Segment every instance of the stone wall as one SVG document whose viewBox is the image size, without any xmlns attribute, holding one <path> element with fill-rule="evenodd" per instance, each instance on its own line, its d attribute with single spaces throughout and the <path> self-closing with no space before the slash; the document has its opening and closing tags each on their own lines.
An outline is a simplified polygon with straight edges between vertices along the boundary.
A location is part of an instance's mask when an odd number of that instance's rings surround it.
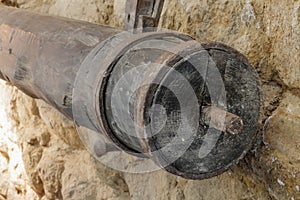
<svg viewBox="0 0 300 200">
<path fill-rule="evenodd" d="M 211 200 L 224 199 L 286 199 L 295 200 L 300 199 L 300 43 L 300 1 L 272 0 L 247 0 L 239 1 L 217 0 L 166 0 L 159 27 L 175 30 L 190 34 L 198 40 L 207 39 L 224 43 L 237 49 L 247 56 L 260 75 L 263 95 L 261 119 L 261 129 L 256 143 L 253 148 L 243 160 L 229 171 L 217 177 L 201 181 L 189 181 L 161 171 L 144 174 L 133 174 L 123 173 L 107 168 L 92 158 L 82 145 L 72 123 L 44 102 L 30 98 L 12 86 L 0 80 L 0 200 L 31 199 L 53 200 L 58 199 L 90 200 L 107 199 L 177 199 L 207 199 Z M 2 3 L 42 13 L 46 13 L 121 27 L 124 14 L 124 0 L 12 0 L 2 0 Z"/>
</svg>

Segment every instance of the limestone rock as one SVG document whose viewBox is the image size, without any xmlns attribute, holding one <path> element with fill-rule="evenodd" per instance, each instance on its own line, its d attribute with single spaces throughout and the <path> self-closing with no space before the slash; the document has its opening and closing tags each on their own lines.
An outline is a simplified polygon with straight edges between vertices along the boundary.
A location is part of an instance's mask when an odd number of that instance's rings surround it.
<svg viewBox="0 0 300 200">
<path fill-rule="evenodd" d="M 128 185 L 130 194 L 132 199 L 148 199 L 152 200 L 159 199 L 176 199 L 181 200 L 186 199 L 190 200 L 199 199 L 208 199 L 212 200 L 225 199 L 268 199 L 268 193 L 263 191 L 264 186 L 256 187 L 252 186 L 250 189 L 241 176 L 247 176 L 238 172 L 229 172 L 208 180 L 196 181 L 187 180 L 170 174 L 164 171 L 160 170 L 159 171 L 143 174 L 125 174 L 125 180 Z"/>
<path fill-rule="evenodd" d="M 54 5 L 49 8 L 49 14 L 52 14 L 76 19 L 83 20 L 96 23 L 94 22 L 105 24 L 113 24 L 112 18 L 113 16 L 113 0 L 102 0 L 98 1 L 90 0 L 84 1 L 78 0 L 72 1 L 58 0 L 56 1 L 55 1 Z"/>
<path fill-rule="evenodd" d="M 51 107 L 51 106 L 40 100 L 37 100 L 37 105 L 39 109 L 39 113 L 41 118 L 47 127 L 47 129 L 52 135 L 56 135 L 61 139 L 67 144 L 76 149 L 83 149 L 84 147 L 80 139 L 75 126 L 73 122 L 65 117 L 60 113 L 56 110 Z M 48 140 L 45 137 L 45 133 L 40 135 L 40 140 Z"/>
<path fill-rule="evenodd" d="M 28 183 L 29 178 L 25 170 L 26 163 L 23 162 L 22 157 L 22 148 L 21 143 L 22 143 L 19 139 L 19 135 L 18 123 L 15 123 L 11 120 L 12 112 L 16 112 L 15 101 L 16 103 L 15 96 L 18 93 L 16 89 L 11 87 L 7 85 L 2 81 L 0 81 L 0 199 L 6 199 L 10 200 L 17 199 L 27 199 L 25 200 L 34 199 L 32 200 L 38 199 L 38 196 L 33 190 Z"/>
<path fill-rule="evenodd" d="M 284 156 L 292 163 L 297 163 L 300 159 L 300 152 L 297 147 L 300 147 L 300 98 L 290 93 L 286 93 L 285 96 L 280 105 L 275 112 L 270 118 L 266 125 L 265 136 L 265 142 L 273 149 L 274 149 Z"/>
<path fill-rule="evenodd" d="M 264 142 L 266 146 L 257 151 L 257 156 L 251 158 L 252 172 L 250 173 L 256 173 L 257 175 L 265 185 L 266 190 L 267 190 L 272 198 L 277 199 L 299 199 L 300 195 L 299 187 L 300 183 L 300 171 L 299 164 L 300 154 L 299 150 L 300 140 L 300 98 L 291 93 L 286 93 L 279 106 L 274 113 L 266 122 L 264 132 Z"/>
<path fill-rule="evenodd" d="M 300 71 L 299 62 L 300 57 L 299 54 L 300 37 L 299 26 L 299 2 L 295 1 L 292 3 L 282 1 L 277 5 L 268 0 L 263 1 L 253 0 L 241 1 L 243 2 L 235 1 L 221 0 L 217 2 L 202 0 L 196 1 L 180 0 L 167 0 L 163 13 L 160 27 L 176 30 L 190 34 L 199 40 L 207 39 L 222 42 L 231 46 L 239 50 L 249 58 L 251 63 L 255 66 L 260 74 L 263 81 L 269 81 L 278 73 L 282 81 L 290 87 L 294 87 L 299 88 L 299 69 Z M 280 12 L 284 9 L 284 13 Z"/>
</svg>

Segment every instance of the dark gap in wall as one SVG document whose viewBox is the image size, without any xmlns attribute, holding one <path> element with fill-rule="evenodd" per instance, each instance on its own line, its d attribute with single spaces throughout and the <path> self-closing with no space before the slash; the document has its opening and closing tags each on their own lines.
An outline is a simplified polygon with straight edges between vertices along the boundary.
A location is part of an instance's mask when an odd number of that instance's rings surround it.
<svg viewBox="0 0 300 200">
<path fill-rule="evenodd" d="M 1 4 L 2 2 L 3 4 L 8 6 L 15 7 L 19 8 L 19 7 L 18 3 L 12 0 L 1 0 Z"/>
</svg>

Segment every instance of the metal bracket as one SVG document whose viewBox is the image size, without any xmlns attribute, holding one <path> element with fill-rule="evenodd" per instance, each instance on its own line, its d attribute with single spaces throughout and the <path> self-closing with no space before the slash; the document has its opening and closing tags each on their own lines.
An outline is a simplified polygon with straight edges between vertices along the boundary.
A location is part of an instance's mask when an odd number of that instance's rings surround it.
<svg viewBox="0 0 300 200">
<path fill-rule="evenodd" d="M 160 17 L 164 3 L 164 0 L 127 0 L 125 10 L 125 30 L 132 32 L 147 32 L 156 30 Z"/>
</svg>

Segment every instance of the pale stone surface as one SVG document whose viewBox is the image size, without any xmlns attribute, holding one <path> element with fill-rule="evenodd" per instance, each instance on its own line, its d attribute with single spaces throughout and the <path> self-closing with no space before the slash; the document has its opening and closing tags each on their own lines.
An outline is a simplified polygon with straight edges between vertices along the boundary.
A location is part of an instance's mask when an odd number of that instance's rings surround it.
<svg viewBox="0 0 300 200">
<path fill-rule="evenodd" d="M 276 149 L 279 153 L 283 155 L 292 163 L 297 163 L 300 159 L 300 153 L 299 149 L 300 145 L 300 98 L 290 93 L 286 93 L 285 96 L 280 105 L 274 113 L 269 119 L 268 124 L 266 124 L 265 137 L 265 142 L 270 145 L 273 149 Z"/>
<path fill-rule="evenodd" d="M 27 176 L 25 169 L 26 165 L 22 159 L 22 142 L 19 136 L 19 129 L 18 124 L 15 124 L 10 118 L 12 109 L 16 109 L 14 103 L 16 100 L 15 94 L 18 92 L 15 88 L 9 87 L 0 79 L 0 199 L 24 199 L 28 200 L 33 199 L 39 199 L 35 193 L 28 184 L 28 180 L 31 178 Z"/>
<path fill-rule="evenodd" d="M 233 170 L 207 180 L 197 181 L 187 180 L 170 174 L 164 171 L 160 171 L 142 174 L 125 174 L 125 180 L 128 185 L 131 198 L 135 200 L 142 199 L 149 199 L 153 200 L 160 199 L 175 199 L 182 200 L 186 199 L 191 200 L 206 199 L 210 200 L 229 199 L 227 200 L 236 199 L 268 199 L 268 191 L 264 190 L 264 185 L 258 180 L 254 180 L 252 176 L 246 174 L 236 167 Z"/>
<path fill-rule="evenodd" d="M 182 31 L 190 34 L 199 40 L 208 39 L 225 43 L 237 49 L 247 56 L 252 64 L 256 67 L 263 81 L 268 81 L 274 78 L 278 74 L 281 81 L 289 87 L 300 88 L 300 50 L 300 42 L 299 1 L 279 1 L 275 2 L 268 0 L 261 1 L 257 0 L 231 1 L 226 0 L 212 1 L 200 0 L 196 1 L 188 0 L 167 0 L 160 26 L 166 28 Z"/>
<path fill-rule="evenodd" d="M 76 19 L 83 20 L 96 23 L 95 22 L 104 24 L 108 24 L 112 22 L 113 12 L 113 0 L 87 0 L 83 2 L 82 0 L 72 0 L 68 1 L 62 0 L 59 0 L 55 1 L 54 5 L 50 7 L 49 12 L 49 14 L 57 15 Z"/>
<path fill-rule="evenodd" d="M 78 135 L 75 127 L 73 122 L 61 115 L 58 111 L 54 110 L 51 106 L 40 100 L 37 100 L 37 105 L 39 109 L 39 114 L 41 118 L 47 127 L 49 131 L 50 134 L 52 134 L 56 135 L 61 139 L 67 144 L 76 149 L 84 149 L 84 147 Z M 42 140 L 45 134 L 40 136 Z"/>
<path fill-rule="evenodd" d="M 289 92 L 284 94 L 284 98 L 281 102 L 279 107 L 275 111 L 271 117 L 265 122 L 264 137 L 264 142 L 266 145 L 257 152 L 255 157 L 250 158 L 251 164 L 252 172 L 257 175 L 262 182 L 263 182 L 271 197 L 275 199 L 299 199 L 300 193 L 297 186 L 300 184 L 300 165 L 299 167 L 300 155 L 299 147 L 300 145 L 300 94 L 296 95 Z"/>
<path fill-rule="evenodd" d="M 264 145 L 257 145 L 258 150 L 254 149 L 239 165 L 228 172 L 208 180 L 198 181 L 189 181 L 169 174 L 161 170 L 152 173 L 138 174 L 121 173 L 107 168 L 100 163 L 94 160 L 84 148 L 79 139 L 73 124 L 44 102 L 34 100 L 0 81 L 0 199 L 44 199 L 88 199 L 92 200 L 105 199 L 196 199 L 296 199 L 300 199 L 300 167 L 299 163 L 300 131 L 300 54 L 300 21 L 299 1 L 292 1 L 250 0 L 236 1 L 220 0 L 216 1 L 198 0 L 166 0 L 159 28 L 166 28 L 190 34 L 198 40 L 207 39 L 222 42 L 237 49 L 247 56 L 258 72 L 262 81 L 263 101 L 262 120 L 265 124 L 264 135 Z M 47 13 L 94 22 L 103 23 L 120 27 L 123 23 L 125 0 L 106 0 L 96 1 L 73 0 L 69 1 L 59 0 L 12 0 L 22 8 L 42 13 Z"/>
<path fill-rule="evenodd" d="M 12 200 L 19 199 L 42 199 L 46 200 L 63 199 L 112 199 L 129 199 L 128 189 L 120 173 L 106 168 L 94 160 L 88 152 L 83 148 L 72 123 L 58 113 L 52 108 L 39 101 L 34 100 L 22 93 L 12 86 L 5 86 L 5 82 L 1 81 L 0 94 L 4 96 L 0 100 L 0 167 L 1 172 L 0 177 L 0 198 Z M 53 119 L 53 127 L 46 125 Z M 77 138 L 77 142 L 72 143 L 72 137 Z M 66 132 L 69 134 L 59 134 L 62 133 Z"/>
</svg>

